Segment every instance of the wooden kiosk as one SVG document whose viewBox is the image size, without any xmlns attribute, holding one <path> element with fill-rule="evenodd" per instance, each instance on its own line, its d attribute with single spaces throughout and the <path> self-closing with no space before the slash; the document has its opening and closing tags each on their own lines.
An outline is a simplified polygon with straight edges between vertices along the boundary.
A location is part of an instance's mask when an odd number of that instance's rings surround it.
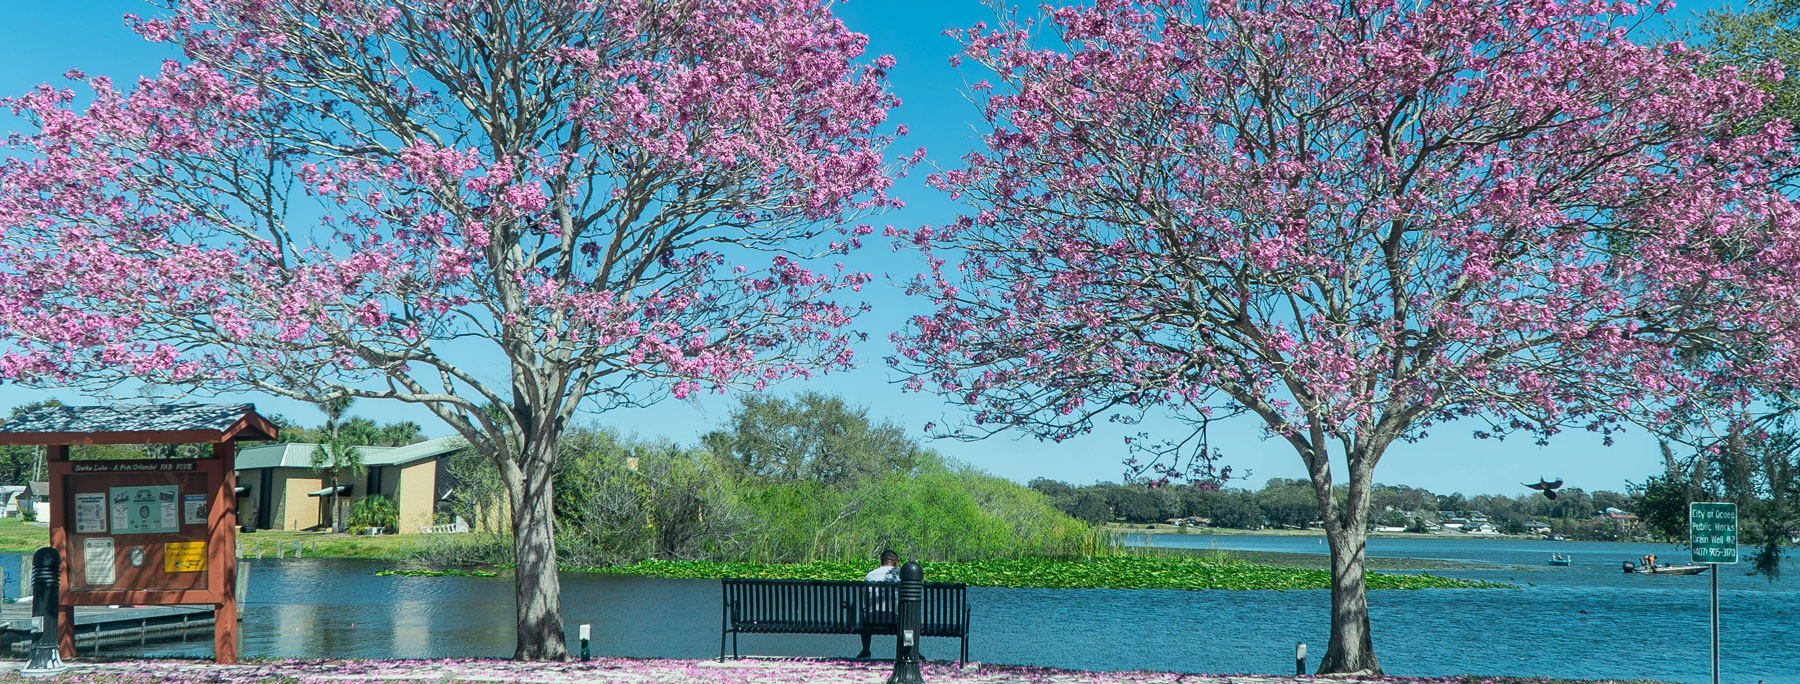
<svg viewBox="0 0 1800 684">
<path fill-rule="evenodd" d="M 235 460 L 237 440 L 275 440 L 276 427 L 247 404 L 223 405 L 182 404 L 49 407 L 32 410 L 0 425 L 0 445 L 44 445 L 50 496 L 50 542 L 62 559 L 58 647 L 63 659 L 74 657 L 74 606 L 118 606 L 210 605 L 214 607 L 214 659 L 226 665 L 237 661 Z M 71 445 L 210 444 L 210 457 L 71 460 Z"/>
</svg>

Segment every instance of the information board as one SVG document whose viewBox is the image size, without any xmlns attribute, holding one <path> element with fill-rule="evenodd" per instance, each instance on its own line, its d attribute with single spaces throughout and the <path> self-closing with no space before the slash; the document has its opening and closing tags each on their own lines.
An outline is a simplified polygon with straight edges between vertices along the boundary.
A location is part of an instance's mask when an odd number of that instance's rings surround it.
<svg viewBox="0 0 1800 684">
<path fill-rule="evenodd" d="M 83 550 L 83 564 L 87 585 L 112 585 L 116 580 L 115 567 L 116 563 L 115 548 L 112 538 L 99 537 L 84 539 Z"/>
<path fill-rule="evenodd" d="M 206 569 L 206 554 L 207 548 L 205 542 L 177 542 L 163 544 L 164 571 L 169 573 L 182 572 L 200 572 Z"/>
<path fill-rule="evenodd" d="M 75 532 L 79 534 L 103 534 L 107 532 L 107 494 L 102 492 L 93 492 L 89 493 L 79 493 L 74 496 L 75 514 Z"/>
<path fill-rule="evenodd" d="M 1691 561 L 1698 564 L 1735 564 L 1739 562 L 1738 545 L 1738 516 L 1736 504 L 1715 502 L 1694 502 L 1689 505 Z"/>
<path fill-rule="evenodd" d="M 113 535 L 128 534 L 162 534 L 178 532 L 180 522 L 177 499 L 179 495 L 179 486 L 159 486 L 111 487 L 109 494 L 111 505 L 111 530 Z"/>
<path fill-rule="evenodd" d="M 190 525 L 201 525 L 206 523 L 206 497 L 202 494 L 184 494 L 182 498 L 183 502 L 183 524 Z"/>
</svg>

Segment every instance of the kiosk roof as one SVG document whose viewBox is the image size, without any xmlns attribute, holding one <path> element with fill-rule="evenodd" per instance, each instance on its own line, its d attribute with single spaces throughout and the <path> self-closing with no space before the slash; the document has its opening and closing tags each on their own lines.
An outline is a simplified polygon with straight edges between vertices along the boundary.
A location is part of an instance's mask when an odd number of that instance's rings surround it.
<svg viewBox="0 0 1800 684">
<path fill-rule="evenodd" d="M 216 443 L 240 439 L 275 440 L 276 428 L 270 421 L 256 413 L 253 403 L 236 404 L 188 404 L 85 406 L 56 406 L 35 408 L 0 425 L 0 445 L 153 444 L 184 443 Z"/>
</svg>

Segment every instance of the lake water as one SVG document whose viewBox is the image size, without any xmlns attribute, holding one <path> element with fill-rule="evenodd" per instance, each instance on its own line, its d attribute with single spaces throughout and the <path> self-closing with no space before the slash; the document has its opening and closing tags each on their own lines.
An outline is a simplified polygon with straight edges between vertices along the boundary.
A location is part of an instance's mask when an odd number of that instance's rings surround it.
<svg viewBox="0 0 1800 684">
<path fill-rule="evenodd" d="M 1672 545 L 1484 540 L 1433 538 L 1369 540 L 1369 555 L 1471 561 L 1507 567 L 1445 574 L 1520 584 L 1520 590 L 1377 591 L 1369 595 L 1376 646 L 1383 668 L 1391 675 L 1536 675 L 1583 678 L 1644 677 L 1686 682 L 1707 682 L 1708 577 L 1624 575 L 1618 565 L 1651 552 L 1672 562 L 1687 555 Z M 1111 670 L 1153 669 L 1208 673 L 1291 673 L 1294 643 L 1307 642 L 1314 666 L 1328 639 L 1328 592 L 970 589 L 973 661 Z M 255 560 L 244 615 L 242 653 L 254 657 L 508 657 L 513 647 L 511 580 L 503 578 L 373 576 L 383 563 L 340 559 Z M 569 572 L 562 582 L 571 651 L 577 624 L 592 623 L 595 655 L 706 658 L 718 656 L 720 590 L 716 581 L 599 576 Z M 1744 575 L 1740 566 L 1721 574 L 1723 682 L 1800 683 L 1793 664 L 1800 641 L 1800 582 L 1790 576 L 1776 582 Z M 746 635 L 740 638 L 741 652 L 754 655 L 851 656 L 859 646 L 855 636 Z M 1324 554 L 1317 537 L 1162 535 L 1150 539 L 1155 545 Z M 209 655 L 210 638 L 167 642 L 140 649 L 106 649 L 105 655 Z M 958 645 L 951 639 L 926 639 L 927 658 L 954 658 Z M 1543 564 L 1551 552 L 1573 553 L 1575 566 L 1555 569 Z M 877 657 L 891 657 L 892 637 L 877 639 Z M 17 556 L 0 562 L 18 568 Z"/>
</svg>

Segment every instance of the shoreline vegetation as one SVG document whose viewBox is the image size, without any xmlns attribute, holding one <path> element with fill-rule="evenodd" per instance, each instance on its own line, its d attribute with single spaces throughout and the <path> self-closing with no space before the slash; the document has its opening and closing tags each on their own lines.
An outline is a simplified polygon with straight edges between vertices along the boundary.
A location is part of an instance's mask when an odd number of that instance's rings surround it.
<svg viewBox="0 0 1800 684">
<path fill-rule="evenodd" d="M 1115 555 L 1088 559 L 1013 558 L 954 563 L 925 562 L 928 581 L 962 582 L 973 586 L 1063 588 L 1229 590 L 1328 588 L 1328 556 L 1316 554 L 1121 546 Z M 443 563 L 432 559 L 464 557 L 468 553 L 432 551 L 433 546 L 462 545 L 510 547 L 510 540 L 480 533 L 454 536 L 414 535 L 367 536 L 297 531 L 261 531 L 238 536 L 247 553 L 260 541 L 267 559 L 273 559 L 275 543 L 309 542 L 306 557 L 385 561 L 395 564 L 375 574 L 402 577 L 499 577 L 511 567 L 505 562 Z M 610 566 L 564 566 L 566 572 L 682 578 L 713 578 L 727 576 L 809 579 L 859 579 L 867 570 L 868 561 L 843 560 L 803 563 L 688 562 L 651 560 Z M 1463 580 L 1428 573 L 1496 568 L 1500 566 L 1427 559 L 1370 558 L 1370 587 L 1379 589 L 1504 588 L 1510 585 Z M 28 553 L 48 543 L 48 530 L 11 519 L 0 521 L 0 552 Z"/>
<path fill-rule="evenodd" d="M 1173 549 L 1155 549 L 1145 552 L 1127 548 L 1112 556 L 1080 558 L 1013 558 L 954 562 L 922 561 L 927 581 L 960 583 L 981 587 L 1072 589 L 1269 590 L 1320 590 L 1329 588 L 1328 558 L 1303 554 Z M 847 580 L 862 579 L 871 562 L 863 560 L 821 560 L 798 563 L 656 560 L 644 560 L 631 563 L 596 567 L 564 567 L 564 572 L 687 579 L 745 578 Z M 1434 575 L 1428 571 L 1452 571 L 1501 567 L 1439 560 L 1411 559 L 1371 559 L 1370 570 L 1367 581 L 1372 589 L 1503 589 L 1517 585 Z M 496 577 L 494 570 L 435 567 L 410 560 L 401 567 L 380 570 L 376 575 L 416 577 L 463 576 Z M 504 572 L 507 565 L 487 566 Z"/>
<path fill-rule="evenodd" d="M 1115 555 L 1084 559 L 1016 558 L 953 563 L 925 561 L 928 580 L 994 587 L 1221 590 L 1318 589 L 1328 588 L 1328 557 L 1318 554 L 1131 547 L 1118 547 Z M 455 536 L 489 538 L 484 540 L 418 535 L 365 536 L 319 532 L 261 531 L 238 536 L 247 551 L 261 540 L 267 559 L 273 559 L 275 542 L 310 542 L 306 557 L 385 561 L 395 564 L 375 574 L 402 577 L 499 577 L 511 568 L 509 563 L 432 563 L 435 554 L 427 550 L 436 545 L 473 543 L 505 548 L 511 541 L 484 534 Z M 800 563 L 696 562 L 651 560 L 608 566 L 564 566 L 566 572 L 682 578 L 755 577 L 806 579 L 858 579 L 867 571 L 868 560 L 828 560 Z M 1511 585 L 1451 578 L 1428 573 L 1496 568 L 1500 566 L 1427 559 L 1370 558 L 1370 587 L 1381 589 L 1472 588 L 1507 588 Z M 13 520 L 0 520 L 0 552 L 28 553 L 48 543 L 48 530 Z"/>
<path fill-rule="evenodd" d="M 1197 564 L 1259 566 L 1220 570 L 1196 570 L 1189 576 L 1168 578 L 1155 588 L 1210 589 L 1301 588 L 1315 579 L 1300 571 L 1327 571 L 1329 556 L 1320 554 L 1156 547 L 1119 545 L 1115 555 L 1098 560 L 1118 559 L 1111 570 L 1117 582 L 1109 584 L 1107 571 L 1096 568 L 1081 569 L 1077 560 L 1029 558 L 1005 559 L 1005 563 L 1043 566 L 1040 572 L 1009 566 L 1017 575 L 1013 579 L 987 574 L 980 567 L 1000 560 L 957 564 L 926 562 L 928 568 L 945 568 L 949 575 L 928 574 L 929 581 L 956 581 L 978 586 L 1016 586 L 1075 587 L 1078 576 L 1084 588 L 1154 588 L 1135 578 L 1139 572 L 1175 572 L 1186 566 L 1166 558 L 1185 557 L 1199 559 Z M 307 542 L 306 557 L 385 561 L 395 564 L 377 574 L 410 577 L 463 576 L 494 577 L 511 568 L 508 562 L 456 561 L 470 554 L 433 548 L 449 546 L 508 546 L 511 541 L 484 534 L 446 536 L 424 535 L 391 535 L 371 536 L 299 531 L 266 530 L 237 536 L 249 558 L 259 541 L 267 559 L 273 559 L 276 543 Z M 863 576 L 865 561 L 846 560 L 811 563 L 740 563 L 720 562 L 683 566 L 673 561 L 651 561 L 605 566 L 565 565 L 564 571 L 669 577 L 701 576 L 702 568 L 739 568 L 753 577 L 776 576 L 784 569 L 796 568 L 792 578 L 807 578 L 840 566 L 860 569 L 844 580 Z M 1369 558 L 1370 571 L 1420 573 L 1497 569 L 1506 566 L 1430 559 Z M 0 520 L 0 552 L 28 554 L 48 543 L 48 530 L 13 519 Z M 1410 580 L 1398 589 L 1464 587 L 1459 579 L 1426 574 L 1430 580 Z M 1148 530 L 1112 527 L 1104 530 L 1112 534 L 1144 532 Z M 1212 534 L 1210 527 L 1188 531 L 1195 535 Z M 1456 538 L 1436 535 L 1395 535 L 1437 538 Z M 1520 537 L 1488 537 L 1515 541 Z M 1235 536 L 1242 533 L 1230 531 L 1220 536 Z M 974 577 L 975 581 L 946 577 Z M 1290 537 L 1301 531 L 1287 530 Z"/>
<path fill-rule="evenodd" d="M 1160 554 L 1080 559 L 1001 559 L 989 561 L 922 563 L 927 581 L 960 583 L 980 587 L 1078 589 L 1273 590 L 1329 589 L 1329 571 L 1252 563 L 1224 554 L 1197 556 Z M 801 564 L 768 564 L 689 561 L 641 561 L 633 564 L 588 570 L 598 574 L 633 575 L 688 579 L 743 578 L 849 580 L 860 579 L 867 570 L 868 562 L 844 561 L 818 561 Z M 1406 590 L 1448 588 L 1466 589 L 1517 588 L 1513 585 L 1432 575 L 1371 573 L 1366 577 L 1369 588 Z"/>
</svg>

